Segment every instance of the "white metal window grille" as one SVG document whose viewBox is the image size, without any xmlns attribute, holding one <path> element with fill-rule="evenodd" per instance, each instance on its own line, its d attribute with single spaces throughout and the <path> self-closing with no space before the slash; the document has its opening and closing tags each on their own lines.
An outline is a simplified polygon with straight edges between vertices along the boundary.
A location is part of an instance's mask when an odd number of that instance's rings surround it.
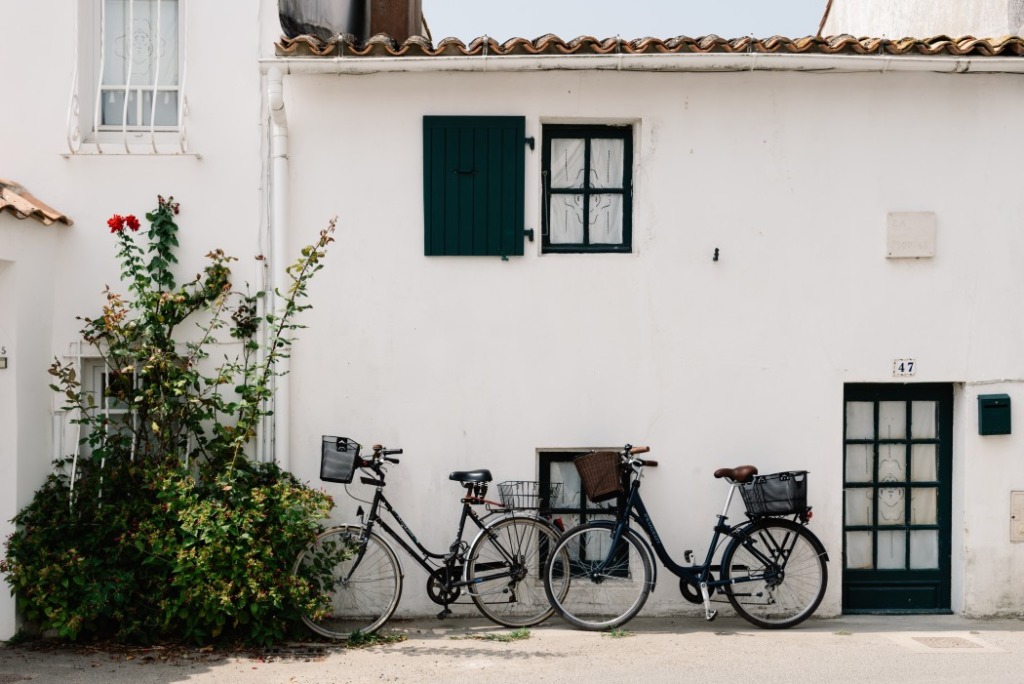
<svg viewBox="0 0 1024 684">
<path fill-rule="evenodd" d="M 98 3 L 79 1 L 81 28 L 76 28 L 76 47 L 95 46 L 82 55 L 76 48 L 76 69 L 68 118 L 68 146 L 71 154 L 91 153 L 167 153 L 178 154 L 187 153 L 185 130 L 187 111 L 185 85 L 187 0 L 104 0 Z M 83 138 L 82 125 L 90 132 Z"/>
</svg>

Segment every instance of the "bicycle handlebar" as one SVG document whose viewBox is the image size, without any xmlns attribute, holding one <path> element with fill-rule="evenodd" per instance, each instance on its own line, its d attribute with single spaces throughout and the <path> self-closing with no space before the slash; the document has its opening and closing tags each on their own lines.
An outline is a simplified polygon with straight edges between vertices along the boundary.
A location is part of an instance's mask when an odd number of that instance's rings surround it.
<svg viewBox="0 0 1024 684">
<path fill-rule="evenodd" d="M 632 455 L 636 455 L 649 452 L 651 447 L 645 446 L 639 446 L 635 447 L 631 447 L 628 452 Z"/>
</svg>

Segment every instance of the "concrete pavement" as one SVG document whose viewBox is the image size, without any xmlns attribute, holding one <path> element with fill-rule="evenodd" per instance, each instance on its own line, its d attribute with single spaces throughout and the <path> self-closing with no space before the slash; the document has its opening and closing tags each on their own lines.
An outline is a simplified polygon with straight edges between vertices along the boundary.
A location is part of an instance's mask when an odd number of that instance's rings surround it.
<svg viewBox="0 0 1024 684">
<path fill-rule="evenodd" d="M 621 636 L 575 630 L 556 618 L 530 630 L 528 638 L 512 641 L 493 640 L 510 632 L 481 619 L 393 621 L 386 631 L 407 635 L 404 642 L 355 649 L 322 644 L 297 644 L 257 654 L 216 651 L 175 651 L 164 649 L 107 652 L 91 648 L 37 650 L 24 647 L 0 647 L 0 684 L 19 682 L 158 684 L 189 682 L 229 684 L 295 684 L 393 682 L 550 682 L 560 684 L 607 682 L 780 682 L 901 682 L 946 682 L 999 683 L 1024 681 L 1024 620 L 970 620 L 953 616 L 846 616 L 832 619 L 812 619 L 793 630 L 771 631 L 757 629 L 737 618 L 723 617 L 709 624 L 696 617 L 634 619 Z"/>
</svg>

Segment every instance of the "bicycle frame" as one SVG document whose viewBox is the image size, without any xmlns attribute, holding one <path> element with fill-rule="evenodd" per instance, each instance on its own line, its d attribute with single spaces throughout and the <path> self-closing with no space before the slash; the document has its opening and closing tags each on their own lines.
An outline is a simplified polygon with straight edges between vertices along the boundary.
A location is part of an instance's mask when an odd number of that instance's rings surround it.
<svg viewBox="0 0 1024 684">
<path fill-rule="evenodd" d="M 429 574 L 444 567 L 452 567 L 456 561 L 461 560 L 460 551 L 467 520 L 471 520 L 479 529 L 478 535 L 487 533 L 487 523 L 472 507 L 472 503 L 483 503 L 482 499 L 463 498 L 462 502 L 463 506 L 454 540 L 446 553 L 436 553 L 426 548 L 418 539 L 383 493 L 384 481 L 361 476 L 361 483 L 376 486 L 370 510 L 366 518 L 365 527 L 368 534 L 373 531 L 374 525 L 378 526 Z M 462 577 L 456 580 L 451 577 L 445 577 L 445 589 L 451 590 L 505 577 L 511 577 L 512 573 L 507 570 L 468 580 Z M 401 528 L 412 544 L 411 544 L 382 517 L 380 512 L 381 506 Z M 515 562 L 502 544 L 495 544 L 507 562 Z M 494 570 L 505 564 L 497 564 L 493 567 L 489 567 L 485 564 L 478 564 L 477 570 Z M 353 566 L 353 571 L 358 564 L 358 560 Z"/>
<path fill-rule="evenodd" d="M 714 555 L 724 537 L 738 537 L 757 521 L 748 519 L 732 527 L 726 523 L 727 515 L 737 484 L 731 482 L 722 513 L 718 514 L 712 537 L 705 556 L 704 562 L 700 564 L 679 565 L 668 553 L 659 535 L 649 512 L 639 492 L 639 478 L 633 477 L 628 495 L 617 511 L 616 519 L 611 525 L 613 529 L 609 555 L 595 570 L 595 575 L 603 572 L 613 557 L 614 551 L 630 521 L 635 521 L 647 537 L 649 550 L 653 550 L 657 557 L 669 572 L 683 580 L 693 584 L 700 589 L 707 620 L 713 619 L 715 613 L 710 606 L 710 595 L 715 588 L 763 579 L 759 577 L 741 577 L 724 580 L 712 578 L 712 572 L 721 568 L 712 564 Z M 754 546 L 748 550 L 770 567 L 774 566 L 771 559 Z"/>
</svg>

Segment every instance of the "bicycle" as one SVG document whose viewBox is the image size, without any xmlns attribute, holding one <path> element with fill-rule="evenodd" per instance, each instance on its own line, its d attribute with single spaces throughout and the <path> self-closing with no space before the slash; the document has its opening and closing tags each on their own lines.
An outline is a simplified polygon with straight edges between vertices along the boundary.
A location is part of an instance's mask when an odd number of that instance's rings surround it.
<svg viewBox="0 0 1024 684">
<path fill-rule="evenodd" d="M 719 591 L 739 615 L 756 626 L 772 629 L 793 627 L 812 615 L 819 605 L 827 587 L 827 552 L 818 538 L 807 528 L 812 512 L 806 504 L 806 470 L 759 476 L 756 466 L 717 469 L 713 475 L 730 483 L 723 512 L 718 516 L 704 561 L 694 565 L 692 551 L 684 552 L 685 565 L 677 564 L 668 554 L 639 492 L 644 467 L 656 467 L 657 461 L 638 458 L 650 448 L 626 445 L 622 451 L 592 452 L 575 459 L 585 493 L 594 502 L 619 498 L 614 520 L 594 520 L 571 529 L 561 537 L 544 572 L 548 600 L 566 621 L 581 629 L 602 630 L 620 627 L 639 613 L 656 583 L 655 557 L 679 580 L 681 594 L 690 602 L 704 605 L 705 619 L 711 622 L 718 614 L 711 606 L 711 597 Z M 726 524 L 729 507 L 738 488 L 746 505 L 748 519 L 733 525 Z M 712 563 L 718 548 L 728 540 L 719 564 Z M 554 562 L 569 553 L 569 565 Z"/>
<path fill-rule="evenodd" d="M 393 546 L 379 532 L 386 534 L 428 573 L 427 592 L 429 598 L 443 607 L 437 618 L 450 616 L 450 607 L 465 591 L 480 612 L 495 623 L 510 627 L 526 627 L 538 624 L 554 614 L 543 587 L 542 570 L 562 530 L 541 515 L 521 511 L 536 508 L 542 495 L 545 501 L 558 494 L 553 490 L 540 491 L 540 483 L 519 481 L 499 483 L 500 503 L 485 498 L 492 476 L 488 469 L 451 472 L 449 479 L 459 482 L 465 490 L 461 499 L 462 508 L 455 537 L 446 552 L 431 552 L 421 543 L 384 494 L 388 465 L 398 464 L 403 450 L 374 445 L 370 458 L 359 457 L 360 445 L 346 438 L 324 437 L 321 480 L 350 483 L 357 468 L 364 472 L 359 481 L 376 488 L 367 515 L 358 507 L 359 524 L 338 525 L 322 532 L 296 560 L 292 573 L 310 583 L 330 600 L 303 615 L 303 621 L 313 631 L 328 638 L 345 640 L 354 633 L 371 634 L 385 624 L 396 610 L 403 588 L 403 570 Z M 479 529 L 471 543 L 462 540 L 469 520 Z M 405 538 L 382 517 L 384 512 L 402 528 Z M 489 510 L 483 516 L 473 508 L 482 505 Z"/>
</svg>

